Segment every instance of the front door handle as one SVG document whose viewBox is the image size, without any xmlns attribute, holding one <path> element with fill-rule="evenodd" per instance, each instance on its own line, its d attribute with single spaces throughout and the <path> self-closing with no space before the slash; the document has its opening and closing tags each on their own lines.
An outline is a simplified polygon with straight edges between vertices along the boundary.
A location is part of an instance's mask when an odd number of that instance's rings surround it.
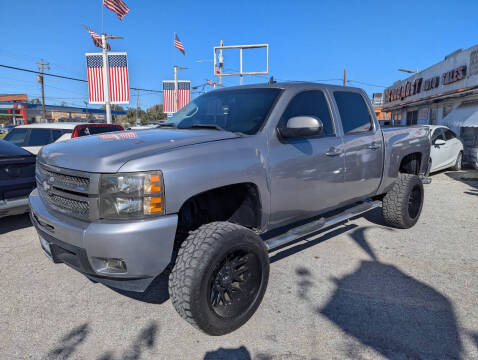
<svg viewBox="0 0 478 360">
<path fill-rule="evenodd" d="M 367 147 L 372 150 L 376 150 L 380 148 L 380 145 L 375 142 L 373 142 Z"/>
<path fill-rule="evenodd" d="M 340 155 L 342 152 L 342 151 L 334 147 L 332 147 L 324 154 L 327 156 L 331 156 L 331 157 Z"/>
</svg>

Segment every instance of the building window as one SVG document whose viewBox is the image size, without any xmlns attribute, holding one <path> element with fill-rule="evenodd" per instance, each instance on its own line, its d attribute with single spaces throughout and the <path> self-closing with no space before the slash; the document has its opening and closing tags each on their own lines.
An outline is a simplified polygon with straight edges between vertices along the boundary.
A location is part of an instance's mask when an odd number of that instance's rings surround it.
<svg viewBox="0 0 478 360">
<path fill-rule="evenodd" d="M 402 117 L 402 116 L 401 112 L 394 112 L 392 115 L 392 119 L 395 124 L 395 122 L 397 123 L 401 123 Z"/>
<path fill-rule="evenodd" d="M 432 125 L 436 125 L 437 121 L 437 108 L 431 108 L 430 111 L 430 124 Z"/>
<path fill-rule="evenodd" d="M 406 117 L 406 124 L 409 125 L 415 125 L 417 124 L 418 116 L 418 112 L 416 109 L 415 111 L 411 111 L 407 112 Z"/>
</svg>

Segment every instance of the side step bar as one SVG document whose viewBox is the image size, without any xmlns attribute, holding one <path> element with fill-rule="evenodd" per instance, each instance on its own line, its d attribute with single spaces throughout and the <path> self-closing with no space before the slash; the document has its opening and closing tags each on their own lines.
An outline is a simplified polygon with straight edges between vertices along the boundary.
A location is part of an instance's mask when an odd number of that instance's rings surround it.
<svg viewBox="0 0 478 360">
<path fill-rule="evenodd" d="M 366 201 L 348 209 L 339 214 L 329 218 L 320 218 L 320 219 L 292 229 L 285 233 L 272 238 L 266 241 L 266 245 L 269 251 L 278 247 L 294 241 L 302 237 L 322 229 L 329 227 L 370 210 L 382 206 L 382 201 Z"/>
</svg>

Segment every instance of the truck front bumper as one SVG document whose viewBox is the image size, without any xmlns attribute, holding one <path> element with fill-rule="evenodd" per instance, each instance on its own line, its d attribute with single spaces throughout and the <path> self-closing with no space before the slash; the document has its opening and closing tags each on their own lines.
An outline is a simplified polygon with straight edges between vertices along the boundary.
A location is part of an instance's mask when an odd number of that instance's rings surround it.
<svg viewBox="0 0 478 360">
<path fill-rule="evenodd" d="M 28 198 L 26 195 L 25 197 L 7 200 L 0 200 L 0 218 L 6 216 L 22 214 L 28 212 Z"/>
<path fill-rule="evenodd" d="M 86 222 L 52 211 L 45 206 L 36 189 L 29 197 L 31 219 L 40 237 L 41 246 L 46 255 L 56 263 L 65 263 L 93 280 L 109 286 L 129 291 L 145 291 L 149 285 L 167 266 L 171 260 L 178 219 L 176 215 L 169 215 L 150 220 L 107 222 L 103 221 L 95 222 Z M 108 259 L 121 260 L 125 267 L 125 271 L 111 270 L 104 264 Z"/>
</svg>

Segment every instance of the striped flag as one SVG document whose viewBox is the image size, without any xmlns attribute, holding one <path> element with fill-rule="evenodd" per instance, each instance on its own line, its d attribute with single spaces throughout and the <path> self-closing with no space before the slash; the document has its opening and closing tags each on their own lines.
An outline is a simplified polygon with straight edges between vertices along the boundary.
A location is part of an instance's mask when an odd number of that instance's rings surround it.
<svg viewBox="0 0 478 360">
<path fill-rule="evenodd" d="M 109 82 L 110 102 L 113 104 L 122 104 L 129 103 L 130 94 L 129 93 L 129 82 L 127 60 L 127 53 L 108 53 L 108 70 Z M 101 53 L 91 53 L 86 54 L 89 97 L 89 102 L 93 104 L 101 104 L 105 103 L 104 92 L 103 69 L 103 58 Z"/>
<path fill-rule="evenodd" d="M 103 0 L 103 3 L 105 7 L 112 11 L 116 13 L 119 19 L 122 20 L 130 10 L 128 6 L 121 0 Z"/>
<path fill-rule="evenodd" d="M 176 33 L 174 33 L 174 47 L 181 51 L 183 54 L 184 56 L 185 54 L 185 50 L 183 45 Z"/>
<path fill-rule="evenodd" d="M 92 38 L 94 45 L 100 48 L 102 48 L 102 40 L 101 36 L 92 30 L 92 29 L 85 25 L 82 26 L 88 31 Z M 111 48 L 108 42 L 106 42 L 106 44 L 107 50 L 111 50 Z"/>
<path fill-rule="evenodd" d="M 174 81 L 168 80 L 163 82 L 163 112 L 171 114 L 176 112 L 175 90 L 175 85 Z M 189 103 L 191 98 L 190 87 L 190 81 L 186 81 L 180 80 L 178 83 L 178 94 L 179 110 L 185 106 Z"/>
</svg>

